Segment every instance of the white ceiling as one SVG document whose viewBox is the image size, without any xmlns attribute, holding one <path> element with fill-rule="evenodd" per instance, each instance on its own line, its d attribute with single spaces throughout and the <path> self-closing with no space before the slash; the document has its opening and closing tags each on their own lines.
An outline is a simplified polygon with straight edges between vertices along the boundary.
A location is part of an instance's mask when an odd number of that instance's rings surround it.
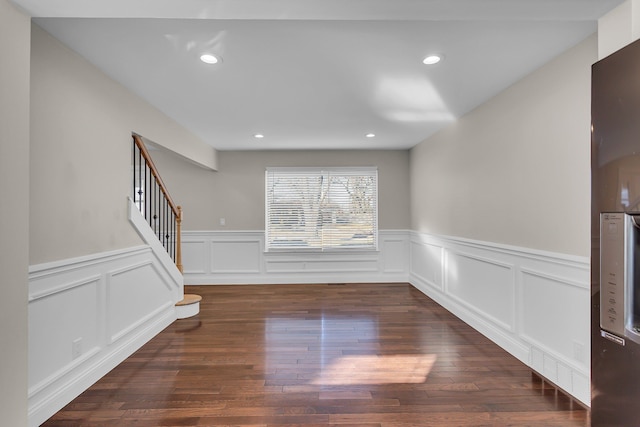
<svg viewBox="0 0 640 427">
<path fill-rule="evenodd" d="M 619 0 L 103 0 L 13 0 L 36 18 L 35 22 L 111 76 L 219 150 L 282 149 L 404 149 L 412 147 L 594 32 L 599 17 L 622 2 Z M 205 52 L 221 55 L 224 62 L 213 66 L 202 63 L 198 57 Z M 424 56 L 434 52 L 445 55 L 442 62 L 429 68 L 421 63 Z M 257 132 L 266 135 L 262 140 L 253 137 Z M 364 137 L 369 132 L 377 134 L 375 138 Z"/>
</svg>

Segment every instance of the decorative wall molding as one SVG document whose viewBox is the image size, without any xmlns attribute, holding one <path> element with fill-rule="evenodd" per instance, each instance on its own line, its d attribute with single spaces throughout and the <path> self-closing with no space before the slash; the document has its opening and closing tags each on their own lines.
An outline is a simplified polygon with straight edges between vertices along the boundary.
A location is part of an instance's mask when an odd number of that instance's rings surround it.
<svg viewBox="0 0 640 427">
<path fill-rule="evenodd" d="M 128 196 L 128 217 L 129 221 L 142 239 L 152 250 L 157 261 L 156 265 L 165 270 L 165 273 L 171 277 L 173 283 L 183 283 L 183 276 L 150 226 L 144 216 L 140 211 L 132 199 Z"/>
<path fill-rule="evenodd" d="M 320 253 L 264 252 L 264 233 L 260 231 L 184 231 L 183 236 L 183 261 L 186 283 L 196 284 L 340 283 L 347 282 L 409 282 L 417 288 L 539 373 L 588 406 L 590 397 L 589 259 L 484 242 L 399 230 L 382 230 L 379 235 L 380 247 L 378 252 Z M 174 303 L 183 297 L 182 281 L 177 282 L 171 266 L 157 256 L 151 244 L 30 267 L 29 297 L 29 423 L 37 426 L 87 388 L 175 319 Z"/>
<path fill-rule="evenodd" d="M 303 252 L 264 252 L 264 233 L 260 231 L 184 231 L 183 236 L 183 263 L 185 267 L 185 282 L 191 284 L 338 283 L 345 282 L 409 282 L 520 360 L 586 405 L 590 403 L 589 376 L 590 317 L 589 310 L 589 259 L 585 258 L 486 242 L 399 230 L 380 230 L 380 248 L 378 252 L 323 253 Z"/>
<path fill-rule="evenodd" d="M 29 346 L 28 414 L 30 427 L 39 425 L 116 366 L 176 319 L 175 303 L 183 298 L 183 279 L 159 241 L 158 245 L 150 244 L 32 266 L 29 270 Z M 144 239 L 154 237 L 147 224 L 139 221 L 140 212 L 132 211 L 130 220 Z"/>
<path fill-rule="evenodd" d="M 185 283 L 192 284 L 251 284 L 296 283 L 374 282 L 407 281 L 409 273 L 409 230 L 380 230 L 379 235 L 379 251 L 319 252 L 300 251 L 296 252 L 265 252 L 264 231 L 183 231 L 182 236 L 183 260 Z"/>
<path fill-rule="evenodd" d="M 556 385 L 586 405 L 590 405 L 590 262 L 588 258 L 579 257 L 465 239 L 410 232 L 410 281 L 413 285 Z"/>
</svg>

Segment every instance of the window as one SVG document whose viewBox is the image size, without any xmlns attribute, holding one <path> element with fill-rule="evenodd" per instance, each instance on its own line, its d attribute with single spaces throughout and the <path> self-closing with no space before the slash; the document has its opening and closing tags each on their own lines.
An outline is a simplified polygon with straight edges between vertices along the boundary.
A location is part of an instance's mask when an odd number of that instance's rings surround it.
<svg viewBox="0 0 640 427">
<path fill-rule="evenodd" d="M 266 250 L 289 249 L 329 250 L 334 249 L 377 249 L 377 168 L 269 168 L 266 172 Z"/>
</svg>

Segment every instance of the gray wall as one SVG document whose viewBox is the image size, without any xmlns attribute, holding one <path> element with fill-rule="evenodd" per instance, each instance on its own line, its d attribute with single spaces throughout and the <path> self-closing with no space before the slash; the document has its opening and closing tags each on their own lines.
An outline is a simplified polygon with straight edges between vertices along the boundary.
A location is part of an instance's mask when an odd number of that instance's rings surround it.
<svg viewBox="0 0 640 427">
<path fill-rule="evenodd" d="M 410 224 L 409 211 L 409 154 L 408 150 L 384 151 L 249 151 L 219 152 L 218 172 L 213 172 L 200 168 L 162 150 L 153 150 L 152 156 L 175 202 L 182 205 L 184 210 L 184 229 L 189 230 L 264 230 L 265 192 L 264 176 L 266 167 L 307 166 L 333 167 L 342 166 L 377 166 L 379 173 L 379 229 L 408 229 Z M 220 218 L 225 218 L 226 226 L 220 226 Z"/>
<path fill-rule="evenodd" d="M 29 242 L 28 236 L 29 170 L 29 109 L 30 19 L 5 0 L 0 0 L 0 196 L 0 271 L 2 271 L 0 309 L 0 425 L 20 427 L 27 425 L 27 285 Z"/>
<path fill-rule="evenodd" d="M 442 131 L 411 150 L 411 207 L 412 229 L 421 232 L 452 236 L 588 257 L 590 252 L 590 65 L 597 60 L 597 42 L 595 35 L 517 83 Z"/>
<path fill-rule="evenodd" d="M 127 221 L 127 196 L 131 195 L 131 160 L 132 132 L 136 132 L 162 145 L 179 152 L 181 156 L 200 160 L 209 167 L 215 167 L 215 151 L 160 112 L 105 75 L 81 57 L 34 24 L 32 30 L 31 114 L 30 263 L 36 264 L 124 248 L 141 244 L 141 240 Z"/>
</svg>

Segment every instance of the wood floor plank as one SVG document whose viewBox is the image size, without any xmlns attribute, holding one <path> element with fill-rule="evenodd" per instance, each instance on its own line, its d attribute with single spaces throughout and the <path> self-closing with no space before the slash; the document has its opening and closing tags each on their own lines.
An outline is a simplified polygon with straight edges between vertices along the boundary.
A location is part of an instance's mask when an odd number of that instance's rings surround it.
<svg viewBox="0 0 640 427">
<path fill-rule="evenodd" d="M 203 295 L 200 314 L 192 318 L 178 320 L 42 425 L 48 427 L 139 426 L 243 426 L 250 427 L 324 426 L 396 427 L 431 426 L 589 426 L 589 413 L 583 407 L 531 373 L 530 369 L 408 284 L 389 284 L 222 286 L 185 287 L 187 292 Z"/>
</svg>

